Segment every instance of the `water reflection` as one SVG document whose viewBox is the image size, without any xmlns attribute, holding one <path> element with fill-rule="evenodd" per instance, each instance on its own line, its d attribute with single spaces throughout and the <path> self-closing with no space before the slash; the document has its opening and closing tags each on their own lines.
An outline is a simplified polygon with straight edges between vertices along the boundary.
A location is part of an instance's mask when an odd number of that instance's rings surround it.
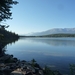
<svg viewBox="0 0 75 75">
<path fill-rule="evenodd" d="M 19 55 L 21 56 L 25 54 L 26 52 L 26 56 L 28 54 L 31 58 L 33 54 L 39 55 L 40 54 L 46 56 L 55 56 L 59 57 L 57 56 L 62 57 L 75 57 L 75 38 L 24 38 L 20 39 L 18 42 L 16 42 L 15 46 L 13 43 L 11 47 L 10 45 L 8 48 L 8 50 L 11 50 L 7 52 L 13 53 L 12 52 L 17 53 L 21 53 Z M 16 49 L 16 52 L 15 51 Z"/>
<path fill-rule="evenodd" d="M 11 47 L 9 44 L 7 53 L 12 54 L 16 57 L 22 60 L 26 60 L 28 61 L 34 58 L 40 65 L 45 66 L 43 65 L 48 65 L 50 67 L 55 69 L 59 71 L 63 74 L 64 73 L 69 75 L 70 70 L 69 69 L 69 64 L 75 63 L 75 38 L 22 38 L 18 40 L 19 41 L 14 44 L 13 43 Z"/>
<path fill-rule="evenodd" d="M 33 42 L 38 42 L 45 43 L 49 45 L 56 46 L 75 46 L 75 38 L 27 38 L 23 39 L 22 37 L 22 40 L 29 40 Z"/>
<path fill-rule="evenodd" d="M 7 45 L 11 44 L 11 46 L 13 42 L 14 44 L 17 40 L 18 41 L 19 38 L 16 38 L 12 39 L 4 39 L 0 40 L 0 56 L 4 55 L 6 51 Z"/>
</svg>

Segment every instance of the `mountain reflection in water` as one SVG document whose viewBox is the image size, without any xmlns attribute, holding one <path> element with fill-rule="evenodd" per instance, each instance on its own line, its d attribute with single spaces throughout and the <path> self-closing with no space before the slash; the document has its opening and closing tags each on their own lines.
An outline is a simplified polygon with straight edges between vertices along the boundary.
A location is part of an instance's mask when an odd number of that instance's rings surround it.
<svg viewBox="0 0 75 75">
<path fill-rule="evenodd" d="M 28 39 L 29 40 L 35 42 L 40 42 L 44 43 L 55 46 L 70 46 L 68 45 L 73 46 L 75 46 L 75 38 L 32 38 Z M 27 39 L 26 39 L 26 40 L 27 40 Z"/>
</svg>

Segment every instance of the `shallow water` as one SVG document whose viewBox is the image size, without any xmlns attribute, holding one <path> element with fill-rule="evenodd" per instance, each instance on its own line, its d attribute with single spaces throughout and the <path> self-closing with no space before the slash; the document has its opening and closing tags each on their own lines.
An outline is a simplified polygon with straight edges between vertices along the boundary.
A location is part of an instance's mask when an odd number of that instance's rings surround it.
<svg viewBox="0 0 75 75">
<path fill-rule="evenodd" d="M 70 74 L 70 68 L 69 64 L 75 64 L 75 38 L 21 38 L 15 43 L 14 43 L 7 45 L 7 49 L 6 53 L 11 54 L 15 55 L 13 56 L 16 57 L 21 60 L 24 60 L 29 61 L 33 59 L 34 58 L 41 66 L 42 67 L 46 66 L 45 65 L 49 66 L 52 70 L 57 70 L 61 72 L 59 73 L 66 74 Z"/>
</svg>

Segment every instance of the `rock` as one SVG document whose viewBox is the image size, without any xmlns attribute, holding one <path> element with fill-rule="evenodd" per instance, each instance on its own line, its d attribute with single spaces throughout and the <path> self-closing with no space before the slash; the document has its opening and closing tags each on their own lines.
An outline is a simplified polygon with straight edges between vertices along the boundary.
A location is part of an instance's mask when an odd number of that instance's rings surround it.
<svg viewBox="0 0 75 75">
<path fill-rule="evenodd" d="M 22 70 L 18 69 L 14 71 L 12 71 L 10 75 L 24 75 L 26 74 L 20 71 Z"/>
<path fill-rule="evenodd" d="M 42 75 L 41 71 L 38 70 L 40 70 L 40 66 L 37 64 L 36 63 L 35 67 L 32 67 L 30 63 L 23 60 L 23 61 L 18 60 L 17 58 L 13 58 L 13 55 L 10 55 L 6 54 L 0 58 L 0 62 L 2 60 L 3 63 L 0 63 L 0 75 L 10 75 L 8 74 L 15 75 L 37 75 L 41 74 Z"/>
<path fill-rule="evenodd" d="M 24 75 L 34 75 L 30 72 L 28 73 Z"/>
<path fill-rule="evenodd" d="M 11 75 L 9 74 L 13 71 L 10 69 L 7 69 L 3 70 L 3 73 L 7 75 Z"/>
</svg>

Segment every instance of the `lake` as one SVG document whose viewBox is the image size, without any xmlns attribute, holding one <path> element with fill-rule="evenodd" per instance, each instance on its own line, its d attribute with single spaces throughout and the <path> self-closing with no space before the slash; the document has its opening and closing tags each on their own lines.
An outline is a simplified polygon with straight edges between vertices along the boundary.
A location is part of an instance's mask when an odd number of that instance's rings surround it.
<svg viewBox="0 0 75 75">
<path fill-rule="evenodd" d="M 60 73 L 65 74 L 70 74 L 70 68 L 69 64 L 75 64 L 75 38 L 20 38 L 17 42 L 7 45 L 7 49 L 6 53 L 11 54 L 15 55 L 13 56 L 16 57 L 21 60 L 24 60 L 29 61 L 33 59 L 33 58 L 39 63 L 41 67 L 44 67 L 45 65 L 49 66 L 52 70 L 58 70 Z"/>
</svg>

